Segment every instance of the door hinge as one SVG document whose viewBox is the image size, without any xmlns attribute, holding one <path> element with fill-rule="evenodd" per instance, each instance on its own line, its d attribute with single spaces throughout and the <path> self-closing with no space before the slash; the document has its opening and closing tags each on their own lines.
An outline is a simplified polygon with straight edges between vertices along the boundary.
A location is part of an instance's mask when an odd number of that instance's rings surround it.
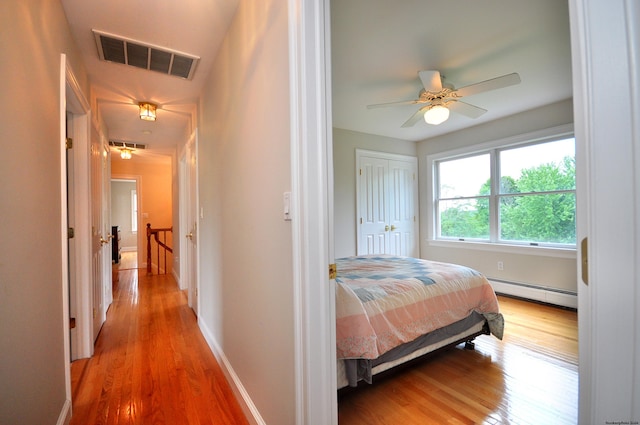
<svg viewBox="0 0 640 425">
<path fill-rule="evenodd" d="M 74 329 L 76 326 L 76 320 L 73 316 L 71 319 L 70 317 L 70 324 L 69 322 L 70 329 Z"/>
<path fill-rule="evenodd" d="M 362 175 L 362 170 L 360 167 L 359 171 L 359 175 Z"/>
<path fill-rule="evenodd" d="M 363 224 L 363 218 L 360 218 L 360 224 Z"/>
<path fill-rule="evenodd" d="M 587 285 L 589 284 L 588 261 L 588 238 L 584 238 L 581 242 L 581 270 L 582 278 L 583 282 Z"/>
<path fill-rule="evenodd" d="M 94 308 L 93 307 L 93 311 L 92 315 L 93 313 L 93 318 L 95 319 L 97 315 L 96 313 L 96 309 Z"/>
<path fill-rule="evenodd" d="M 73 139 L 71 138 L 66 138 L 65 145 L 66 149 L 68 150 L 73 148 Z"/>
<path fill-rule="evenodd" d="M 329 279 L 332 279 L 330 280 L 336 279 L 337 275 L 337 265 L 334 263 L 330 264 L 329 265 Z"/>
<path fill-rule="evenodd" d="M 73 227 L 69 227 L 68 230 L 68 239 L 73 239 L 75 235 L 75 232 Z"/>
</svg>

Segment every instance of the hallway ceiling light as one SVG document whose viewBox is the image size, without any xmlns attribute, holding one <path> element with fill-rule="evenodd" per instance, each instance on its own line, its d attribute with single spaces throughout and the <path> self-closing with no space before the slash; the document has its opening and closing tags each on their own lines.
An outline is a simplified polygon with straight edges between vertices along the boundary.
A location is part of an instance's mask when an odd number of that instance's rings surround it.
<svg viewBox="0 0 640 425">
<path fill-rule="evenodd" d="M 139 102 L 139 107 L 140 119 L 148 121 L 156 121 L 156 113 L 157 105 L 151 103 L 145 102 Z"/>
<path fill-rule="evenodd" d="M 121 148 L 120 151 L 120 155 L 122 159 L 127 160 L 132 158 L 132 150 L 128 148 Z"/>
</svg>

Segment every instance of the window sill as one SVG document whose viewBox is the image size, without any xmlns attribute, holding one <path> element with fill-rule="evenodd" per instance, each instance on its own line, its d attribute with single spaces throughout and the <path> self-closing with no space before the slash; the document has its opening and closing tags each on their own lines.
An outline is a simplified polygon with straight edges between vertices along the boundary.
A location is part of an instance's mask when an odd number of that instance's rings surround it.
<svg viewBox="0 0 640 425">
<path fill-rule="evenodd" d="M 473 241 L 438 240 L 426 240 L 428 246 L 448 248 L 465 249 L 517 254 L 542 256 L 559 258 L 576 259 L 577 257 L 575 248 L 540 246 L 519 245 L 515 244 L 481 242 Z"/>
</svg>

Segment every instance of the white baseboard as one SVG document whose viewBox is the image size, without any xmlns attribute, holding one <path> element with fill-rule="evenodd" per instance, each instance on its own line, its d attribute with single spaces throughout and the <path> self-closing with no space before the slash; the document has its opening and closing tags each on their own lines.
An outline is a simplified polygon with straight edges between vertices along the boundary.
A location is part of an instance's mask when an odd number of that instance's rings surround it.
<svg viewBox="0 0 640 425">
<path fill-rule="evenodd" d="M 71 417 L 71 406 L 72 404 L 70 399 L 66 399 L 60 414 L 57 421 L 56 425 L 67 425 L 70 423 Z"/>
<path fill-rule="evenodd" d="M 242 383 L 240 379 L 233 369 L 230 363 L 219 346 L 205 322 L 200 318 L 198 318 L 198 323 L 201 330 L 206 341 L 220 365 L 246 417 L 252 425 L 266 425 L 266 424 Z"/>
<path fill-rule="evenodd" d="M 181 286 L 180 277 L 176 271 L 176 267 L 172 267 L 172 272 L 171 272 L 175 280 L 178 285 L 178 287 L 182 290 L 188 288 L 184 288 Z"/>
<path fill-rule="evenodd" d="M 489 281 L 496 293 L 514 296 L 566 307 L 577 309 L 578 303 L 576 294 L 554 290 L 550 288 L 539 287 L 510 282 L 493 280 L 489 278 Z"/>
</svg>

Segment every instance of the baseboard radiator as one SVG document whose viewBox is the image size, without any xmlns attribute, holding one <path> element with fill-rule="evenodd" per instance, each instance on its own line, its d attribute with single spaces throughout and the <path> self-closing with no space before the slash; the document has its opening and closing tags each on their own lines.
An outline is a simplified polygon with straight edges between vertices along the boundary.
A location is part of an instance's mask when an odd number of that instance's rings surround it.
<svg viewBox="0 0 640 425">
<path fill-rule="evenodd" d="M 577 293 L 554 288 L 534 285 L 497 279 L 491 278 L 487 278 L 496 293 L 518 297 L 571 308 L 577 308 Z"/>
</svg>

